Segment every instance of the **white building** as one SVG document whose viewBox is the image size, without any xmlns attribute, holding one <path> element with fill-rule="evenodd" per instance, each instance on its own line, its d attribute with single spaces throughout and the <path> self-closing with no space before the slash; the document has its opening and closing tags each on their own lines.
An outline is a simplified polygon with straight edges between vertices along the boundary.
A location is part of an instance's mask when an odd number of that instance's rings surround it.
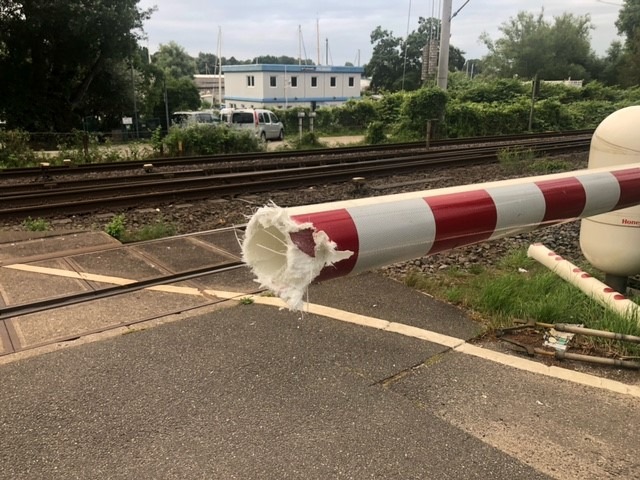
<svg viewBox="0 0 640 480">
<path fill-rule="evenodd" d="M 332 106 L 340 105 L 351 99 L 360 99 L 360 80 L 364 69 L 360 67 L 301 65 L 251 64 L 247 65 L 237 65 L 223 66 L 225 90 L 224 102 L 227 107 L 236 108 L 289 108 L 299 106 L 309 107 Z"/>
</svg>

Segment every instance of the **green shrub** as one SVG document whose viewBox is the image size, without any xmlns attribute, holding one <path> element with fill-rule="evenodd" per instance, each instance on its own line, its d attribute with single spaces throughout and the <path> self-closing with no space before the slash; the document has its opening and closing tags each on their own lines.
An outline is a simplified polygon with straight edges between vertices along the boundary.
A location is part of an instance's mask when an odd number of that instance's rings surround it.
<svg viewBox="0 0 640 480">
<path fill-rule="evenodd" d="M 376 102 L 375 104 L 377 112 L 377 119 L 388 124 L 392 124 L 397 122 L 400 120 L 402 113 L 402 108 L 407 94 L 404 92 L 398 92 L 396 93 L 384 94 L 381 99 Z"/>
<path fill-rule="evenodd" d="M 172 127 L 164 140 L 171 155 L 205 155 L 259 151 L 263 149 L 260 140 L 251 132 L 244 130 L 235 130 L 223 125 L 202 125 L 198 124 L 187 127 Z"/>
<path fill-rule="evenodd" d="M 327 146 L 320 141 L 318 135 L 314 132 L 303 132 L 302 137 L 296 136 L 294 140 L 290 140 L 290 142 L 295 149 L 307 149 L 324 148 Z"/>
<path fill-rule="evenodd" d="M 386 126 L 383 122 L 379 121 L 373 121 L 368 125 L 365 137 L 365 142 L 369 144 L 379 144 L 387 142 L 386 133 Z"/>
<path fill-rule="evenodd" d="M 471 83 L 471 87 L 465 90 L 461 90 L 458 98 L 462 101 L 467 101 L 477 103 L 508 102 L 512 102 L 521 97 L 530 95 L 530 84 L 524 83 L 518 79 L 499 79 L 492 81 L 478 81 Z"/>
<path fill-rule="evenodd" d="M 122 239 L 126 231 L 125 226 L 125 218 L 124 214 L 118 214 L 113 217 L 109 223 L 105 226 L 105 232 L 109 235 L 119 240 Z"/>
<path fill-rule="evenodd" d="M 22 130 L 0 130 L 0 168 L 11 168 L 31 166 L 36 160 L 36 154 L 29 148 L 30 134 Z"/>
<path fill-rule="evenodd" d="M 152 133 L 150 141 L 152 149 L 155 153 L 159 153 L 163 152 L 164 137 L 162 127 L 158 126 Z"/>
<path fill-rule="evenodd" d="M 133 232 L 128 232 L 120 238 L 125 242 L 129 242 L 144 241 L 168 237 L 175 235 L 177 229 L 175 225 L 171 223 L 167 223 L 161 219 L 150 225 L 146 225 L 139 229 Z"/>
<path fill-rule="evenodd" d="M 24 220 L 22 224 L 24 228 L 30 231 L 46 231 L 50 229 L 50 225 L 49 222 L 41 218 L 31 219 L 33 218 L 29 217 Z"/>
<path fill-rule="evenodd" d="M 522 173 L 528 168 L 529 162 L 535 158 L 535 153 L 532 149 L 528 149 L 523 147 L 513 146 L 515 147 L 508 147 L 498 150 L 497 157 L 500 164 L 507 172 L 514 173 Z"/>
<path fill-rule="evenodd" d="M 377 120 L 377 110 L 373 101 L 366 99 L 361 100 L 349 100 L 343 105 L 335 109 L 335 114 L 336 122 L 343 130 L 364 130 L 371 121 Z"/>
<path fill-rule="evenodd" d="M 425 87 L 406 95 L 401 112 L 401 123 L 403 127 L 411 132 L 418 138 L 426 138 L 426 133 L 427 121 L 432 120 L 440 121 L 444 118 L 445 110 L 449 97 L 445 91 L 439 88 Z"/>
<path fill-rule="evenodd" d="M 575 129 L 575 119 L 565 105 L 555 99 L 548 99 L 536 102 L 534 109 L 534 131 L 563 131 Z"/>
<path fill-rule="evenodd" d="M 566 171 L 570 169 L 570 165 L 566 162 L 561 160 L 547 159 L 539 159 L 529 164 L 528 169 L 531 173 L 543 175 L 561 172 Z"/>
<path fill-rule="evenodd" d="M 600 100 L 589 100 L 587 101 L 580 101 L 566 106 L 567 112 L 573 119 L 573 123 L 576 128 L 584 129 L 585 128 L 595 128 L 609 115 L 621 107 L 609 102 Z"/>
</svg>

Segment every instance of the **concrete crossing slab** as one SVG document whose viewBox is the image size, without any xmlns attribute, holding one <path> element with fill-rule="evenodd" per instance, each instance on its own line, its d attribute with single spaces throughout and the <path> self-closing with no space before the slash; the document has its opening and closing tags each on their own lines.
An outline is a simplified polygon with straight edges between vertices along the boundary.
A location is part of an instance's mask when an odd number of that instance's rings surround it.
<svg viewBox="0 0 640 480">
<path fill-rule="evenodd" d="M 194 241 L 189 237 L 178 237 L 176 238 L 139 244 L 129 247 L 133 250 L 145 256 L 151 261 L 155 262 L 176 273 L 193 269 L 219 265 L 229 260 L 229 256 L 222 253 L 201 242 Z"/>
<path fill-rule="evenodd" d="M 41 237 L 31 234 L 28 239 L 16 240 L 13 235 L 5 234 L 0 238 L 0 266 L 12 263 L 32 261 L 63 253 L 68 254 L 99 250 L 120 245 L 120 242 L 104 232 L 95 231 L 91 232 L 79 232 L 64 234 L 48 234 Z"/>
<path fill-rule="evenodd" d="M 0 295 L 6 305 L 13 305 L 31 302 L 38 300 L 91 290 L 90 286 L 86 281 L 79 278 L 71 278 L 62 276 L 46 275 L 41 274 L 40 268 L 73 273 L 72 267 L 62 257 L 51 260 L 32 262 L 27 270 L 20 270 L 4 266 L 0 267 Z"/>
</svg>

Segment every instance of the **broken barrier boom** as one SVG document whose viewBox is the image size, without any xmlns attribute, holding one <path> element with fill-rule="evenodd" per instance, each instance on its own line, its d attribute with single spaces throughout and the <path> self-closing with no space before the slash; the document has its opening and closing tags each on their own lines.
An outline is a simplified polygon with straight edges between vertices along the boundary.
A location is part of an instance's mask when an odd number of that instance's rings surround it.
<svg viewBox="0 0 640 480">
<path fill-rule="evenodd" d="M 247 226 L 243 243 L 243 259 L 252 269 L 258 282 L 285 300 L 291 309 L 301 309 L 304 292 L 311 282 L 349 275 L 479 242 L 489 241 L 557 223 L 591 216 L 640 204 L 640 163 L 621 166 L 586 170 L 394 195 L 374 197 L 283 209 L 274 205 L 262 207 L 252 216 Z"/>
</svg>

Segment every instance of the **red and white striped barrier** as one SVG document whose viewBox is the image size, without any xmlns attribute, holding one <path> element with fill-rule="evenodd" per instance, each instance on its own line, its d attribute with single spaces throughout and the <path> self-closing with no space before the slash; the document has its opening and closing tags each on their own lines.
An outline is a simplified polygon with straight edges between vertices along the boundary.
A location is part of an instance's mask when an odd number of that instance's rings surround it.
<svg viewBox="0 0 640 480">
<path fill-rule="evenodd" d="M 556 223 L 603 213 L 640 204 L 640 163 L 618 167 L 595 169 L 394 195 L 282 209 L 274 205 L 260 208 L 249 221 L 243 244 L 243 259 L 251 267 L 259 282 L 285 300 L 291 308 L 301 309 L 304 292 L 311 282 L 349 275 L 479 242 L 492 240 Z"/>
<path fill-rule="evenodd" d="M 639 305 L 600 281 L 554 252 L 541 244 L 533 244 L 528 249 L 527 254 L 568 282 L 577 287 L 587 295 L 595 300 L 602 305 L 613 310 L 622 316 L 640 322 L 640 307 Z"/>
</svg>

